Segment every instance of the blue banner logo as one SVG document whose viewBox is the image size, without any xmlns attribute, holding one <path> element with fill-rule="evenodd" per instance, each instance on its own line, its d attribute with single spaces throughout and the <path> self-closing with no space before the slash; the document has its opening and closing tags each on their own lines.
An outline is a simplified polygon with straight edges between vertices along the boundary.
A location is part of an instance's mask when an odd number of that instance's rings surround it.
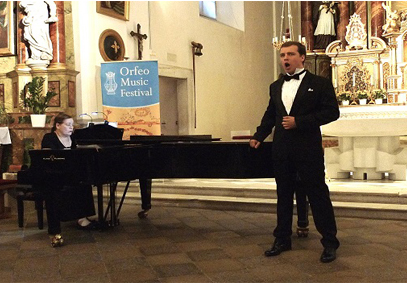
<svg viewBox="0 0 407 285">
<path fill-rule="evenodd" d="M 142 107 L 154 105 L 159 103 L 159 94 L 158 61 L 126 61 L 124 62 L 110 62 L 101 64 L 101 75 L 102 93 L 103 105 L 113 107 Z"/>
</svg>

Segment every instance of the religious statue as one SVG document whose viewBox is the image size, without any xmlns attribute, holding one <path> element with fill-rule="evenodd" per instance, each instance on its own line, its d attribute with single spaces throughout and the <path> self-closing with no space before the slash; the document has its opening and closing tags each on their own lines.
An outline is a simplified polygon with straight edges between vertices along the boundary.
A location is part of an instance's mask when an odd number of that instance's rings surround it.
<svg viewBox="0 0 407 285">
<path fill-rule="evenodd" d="M 52 1 L 23 0 L 19 4 L 26 14 L 22 19 L 22 23 L 24 26 L 24 39 L 29 43 L 30 57 L 26 63 L 28 64 L 35 61 L 43 61 L 49 64 L 49 61 L 53 59 L 52 50 L 53 52 L 52 45 L 49 33 L 49 23 L 55 22 L 59 21 L 56 15 L 56 4 Z"/>
<path fill-rule="evenodd" d="M 385 9 L 387 13 L 386 18 L 386 23 L 382 28 L 385 34 L 387 34 L 395 32 L 399 32 L 400 28 L 400 16 L 397 12 L 396 10 L 393 12 L 391 11 L 390 6 L 386 5 L 385 6 L 384 3 L 382 5 L 384 9 Z"/>
<path fill-rule="evenodd" d="M 330 43 L 336 39 L 336 33 L 335 29 L 338 22 L 338 18 L 337 3 L 339 2 L 331 1 L 322 1 L 322 3 L 319 7 L 317 13 L 314 13 L 314 25 L 316 22 L 316 28 L 314 34 L 315 37 L 316 35 L 314 47 L 316 49 L 325 49 Z"/>
</svg>

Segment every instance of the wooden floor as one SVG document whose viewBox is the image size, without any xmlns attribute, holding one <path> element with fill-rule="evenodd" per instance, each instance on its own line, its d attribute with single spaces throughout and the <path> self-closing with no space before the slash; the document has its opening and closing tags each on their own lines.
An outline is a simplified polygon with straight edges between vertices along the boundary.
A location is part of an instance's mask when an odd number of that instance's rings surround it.
<svg viewBox="0 0 407 285">
<path fill-rule="evenodd" d="M 74 222 L 63 223 L 63 231 L 66 242 L 65 246 L 56 249 L 50 246 L 46 230 L 39 230 L 36 226 L 35 212 L 27 206 L 25 226 L 22 230 L 18 228 L 16 215 L 0 220 L 0 282 L 196 282 L 371 282 L 405 282 L 407 278 L 407 221 L 362 219 L 343 217 L 337 218 L 338 230 L 338 237 L 341 243 L 337 260 L 329 264 L 323 264 L 319 262 L 322 247 L 319 241 L 320 237 L 312 224 L 309 237 L 302 239 L 293 236 L 293 250 L 276 257 L 264 257 L 263 252 L 270 247 L 273 240 L 272 231 L 276 223 L 276 216 L 272 213 L 263 213 L 155 206 L 151 211 L 147 219 L 141 220 L 137 218 L 138 205 L 127 203 L 121 212 L 121 225 L 103 232 L 96 231 L 92 232 L 77 230 Z"/>
</svg>

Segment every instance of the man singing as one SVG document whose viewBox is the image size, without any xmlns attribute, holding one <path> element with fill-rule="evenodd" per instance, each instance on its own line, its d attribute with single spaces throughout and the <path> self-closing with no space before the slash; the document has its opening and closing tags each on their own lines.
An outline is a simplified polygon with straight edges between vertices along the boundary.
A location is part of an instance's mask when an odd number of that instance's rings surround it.
<svg viewBox="0 0 407 285">
<path fill-rule="evenodd" d="M 339 109 L 332 83 L 328 79 L 312 74 L 303 68 L 306 55 L 306 47 L 298 42 L 285 42 L 280 49 L 280 60 L 286 75 L 270 85 L 270 100 L 266 111 L 256 132 L 250 142 L 251 147 L 258 148 L 275 126 L 273 142 L 273 162 L 277 187 L 277 225 L 273 232 L 275 239 L 273 247 L 265 252 L 265 256 L 275 256 L 291 249 L 292 220 L 293 212 L 293 196 L 296 189 L 296 178 L 300 181 L 310 203 L 316 228 L 322 236 L 321 242 L 324 248 L 320 261 L 326 263 L 336 259 L 336 251 L 340 243 L 336 237 L 337 231 L 335 218 L 328 187 L 325 182 L 324 158 L 320 126 L 336 120 L 339 116 Z"/>
</svg>

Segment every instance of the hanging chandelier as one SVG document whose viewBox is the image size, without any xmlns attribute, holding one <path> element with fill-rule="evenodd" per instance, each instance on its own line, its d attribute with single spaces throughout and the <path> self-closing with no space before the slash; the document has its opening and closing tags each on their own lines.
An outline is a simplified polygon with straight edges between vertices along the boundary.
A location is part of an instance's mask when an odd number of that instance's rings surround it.
<svg viewBox="0 0 407 285">
<path fill-rule="evenodd" d="M 272 42 L 273 45 L 275 49 L 280 50 L 281 47 L 283 43 L 290 41 L 295 41 L 293 25 L 292 21 L 291 6 L 290 1 L 283 1 L 282 4 L 281 20 L 280 31 L 279 36 L 277 36 L 273 37 Z M 287 8 L 288 28 L 284 29 L 285 7 L 285 2 L 287 2 Z M 305 46 L 306 46 L 306 39 L 299 34 L 298 37 L 298 42 L 299 42 Z"/>
</svg>

